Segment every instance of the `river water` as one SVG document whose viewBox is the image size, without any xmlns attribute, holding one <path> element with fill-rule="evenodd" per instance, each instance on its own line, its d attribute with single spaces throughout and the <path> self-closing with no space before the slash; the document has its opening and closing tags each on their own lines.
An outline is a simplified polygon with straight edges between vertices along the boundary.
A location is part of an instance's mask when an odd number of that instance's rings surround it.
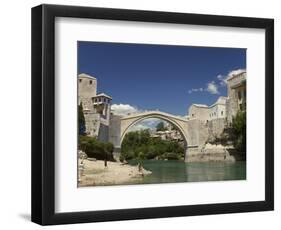
<svg viewBox="0 0 281 230">
<path fill-rule="evenodd" d="M 148 170 L 153 172 L 151 173 L 153 174 L 145 176 L 142 180 L 136 183 L 164 183 L 187 182 L 212 181 L 235 180 L 246 180 L 246 161 L 241 161 L 233 163 L 219 162 L 213 162 L 191 163 L 186 163 L 182 161 L 176 161 L 168 160 L 170 161 L 154 160 L 144 160 L 143 163 L 143 167 Z M 128 164 L 135 165 L 138 163 L 135 161 L 130 161 Z"/>
</svg>

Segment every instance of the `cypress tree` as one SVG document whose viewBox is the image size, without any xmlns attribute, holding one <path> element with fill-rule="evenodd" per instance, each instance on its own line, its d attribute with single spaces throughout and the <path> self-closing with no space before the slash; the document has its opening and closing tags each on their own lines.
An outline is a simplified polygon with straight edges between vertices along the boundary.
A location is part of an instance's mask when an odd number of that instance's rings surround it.
<svg viewBox="0 0 281 230">
<path fill-rule="evenodd" d="M 78 107 L 78 121 L 79 135 L 85 135 L 86 128 L 85 125 L 85 119 L 83 111 L 83 108 L 82 101 Z"/>
</svg>

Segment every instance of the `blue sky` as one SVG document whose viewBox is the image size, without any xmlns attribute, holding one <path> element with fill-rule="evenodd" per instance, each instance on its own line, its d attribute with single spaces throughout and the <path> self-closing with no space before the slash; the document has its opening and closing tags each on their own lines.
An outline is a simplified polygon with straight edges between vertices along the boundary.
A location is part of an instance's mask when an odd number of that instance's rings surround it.
<svg viewBox="0 0 281 230">
<path fill-rule="evenodd" d="M 246 49 L 232 48 L 221 48 L 199 47 L 156 45 L 119 43 L 87 42 L 78 42 L 78 73 L 85 73 L 96 77 L 98 82 L 98 92 L 103 92 L 113 97 L 113 108 L 123 110 L 158 110 L 182 116 L 186 115 L 188 107 L 193 103 L 211 105 L 217 100 L 218 96 L 227 96 L 225 79 L 232 71 L 240 69 L 246 69 Z"/>
</svg>

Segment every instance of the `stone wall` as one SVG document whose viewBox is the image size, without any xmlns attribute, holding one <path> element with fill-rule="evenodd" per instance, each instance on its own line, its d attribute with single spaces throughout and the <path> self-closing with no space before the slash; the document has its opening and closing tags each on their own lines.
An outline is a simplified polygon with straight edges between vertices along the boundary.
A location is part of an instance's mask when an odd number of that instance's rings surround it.
<svg viewBox="0 0 281 230">
<path fill-rule="evenodd" d="M 109 128 L 108 126 L 103 124 L 104 123 L 100 123 L 99 131 L 98 136 L 98 140 L 105 142 L 108 142 L 109 140 Z"/>
<path fill-rule="evenodd" d="M 207 144 L 195 154 L 191 152 L 191 154 L 187 156 L 186 162 L 234 162 L 238 160 L 241 160 L 241 154 L 237 153 L 233 148 L 234 147 L 229 146 L 217 145 Z"/>
<path fill-rule="evenodd" d="M 207 123 L 208 129 L 208 133 L 209 137 L 219 137 L 223 132 L 226 126 L 226 119 L 224 118 L 220 118 L 212 120 Z"/>
<path fill-rule="evenodd" d="M 86 133 L 87 135 L 91 136 L 95 136 L 97 137 L 99 133 L 100 123 L 100 115 L 92 112 L 84 112 L 85 121 Z"/>
<path fill-rule="evenodd" d="M 216 104 L 212 106 L 211 105 L 209 109 L 210 117 L 209 116 L 208 120 L 212 120 L 220 118 L 225 118 L 226 116 L 226 105 L 224 104 Z M 225 100 L 226 102 L 226 99 Z"/>
<path fill-rule="evenodd" d="M 188 111 L 188 113 L 190 117 L 190 119 L 198 119 L 204 121 L 205 121 L 209 119 L 210 119 L 209 116 L 209 108 L 207 107 L 199 106 L 194 104 L 192 105 L 191 105 Z"/>
<path fill-rule="evenodd" d="M 201 121 L 197 119 L 187 121 L 187 125 L 189 137 L 188 148 L 186 151 L 185 161 L 188 162 L 216 161 L 233 161 L 235 160 L 229 153 L 223 145 L 219 148 L 215 147 L 211 148 L 205 147 L 210 145 L 206 143 L 211 139 L 215 139 L 213 138 L 218 137 L 223 133 L 226 126 L 226 118 L 220 118 L 205 122 Z"/>
<path fill-rule="evenodd" d="M 188 141 L 188 146 L 197 146 L 198 148 L 202 148 L 208 138 L 208 127 L 206 122 L 198 120 L 198 119 L 187 120 Z"/>
<path fill-rule="evenodd" d="M 110 118 L 109 133 L 109 142 L 110 142 L 116 147 L 121 147 L 120 144 L 121 123 L 121 117 L 117 115 L 111 114 Z"/>
<path fill-rule="evenodd" d="M 229 86 L 228 88 L 228 92 L 229 98 L 227 100 L 226 105 L 226 109 L 227 119 L 228 123 L 232 123 L 232 119 L 236 114 L 236 113 L 238 110 L 238 102 L 237 102 L 235 90 L 230 88 Z"/>
<path fill-rule="evenodd" d="M 185 155 L 185 161 L 187 162 L 192 161 L 192 159 L 201 153 L 201 150 L 204 146 L 207 140 L 209 135 L 208 132 L 208 127 L 206 123 L 197 119 L 192 119 L 194 120 L 189 120 L 187 121 L 188 139 L 188 144 Z"/>
<path fill-rule="evenodd" d="M 82 96 L 79 96 L 78 106 L 79 105 L 82 103 L 83 109 L 83 111 L 93 112 L 92 100 L 90 98 L 86 98 Z"/>
<path fill-rule="evenodd" d="M 198 132 L 200 125 L 199 126 L 200 122 L 198 119 L 194 119 L 187 121 L 188 140 L 188 146 L 198 146 L 199 142 L 199 132 Z"/>
<path fill-rule="evenodd" d="M 198 154 L 189 155 L 186 160 L 186 162 L 235 162 L 236 160 L 236 158 L 234 156 L 230 155 L 228 151 L 225 148 L 225 150 L 218 152 L 217 150 L 213 150 L 201 153 L 200 151 Z"/>
<path fill-rule="evenodd" d="M 226 102 L 226 109 L 227 121 L 228 123 L 232 123 L 232 119 L 236 114 L 239 109 L 239 105 L 239 101 L 237 93 L 240 89 L 241 91 L 246 93 L 246 82 L 245 84 L 246 78 L 246 72 L 236 75 L 234 75 L 227 80 L 227 84 L 228 98 Z M 246 95 L 243 95 L 244 99 L 246 98 Z M 243 102 L 241 101 L 240 101 L 241 104 Z"/>
</svg>

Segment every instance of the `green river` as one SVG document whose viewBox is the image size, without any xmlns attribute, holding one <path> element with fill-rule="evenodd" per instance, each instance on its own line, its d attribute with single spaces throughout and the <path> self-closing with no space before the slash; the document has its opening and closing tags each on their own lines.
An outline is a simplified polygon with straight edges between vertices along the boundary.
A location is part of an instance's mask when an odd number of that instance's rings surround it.
<svg viewBox="0 0 281 230">
<path fill-rule="evenodd" d="M 212 181 L 235 180 L 246 180 L 246 161 L 239 161 L 234 163 L 218 162 L 187 163 L 180 161 L 175 161 L 171 160 L 167 161 L 157 160 L 143 160 L 143 167 L 147 170 L 151 171 L 153 174 L 145 176 L 141 181 L 137 183 L 143 183 L 147 184 L 154 183 L 164 183 L 187 182 Z M 129 164 L 135 165 L 138 163 L 135 161 L 129 161 Z"/>
</svg>

